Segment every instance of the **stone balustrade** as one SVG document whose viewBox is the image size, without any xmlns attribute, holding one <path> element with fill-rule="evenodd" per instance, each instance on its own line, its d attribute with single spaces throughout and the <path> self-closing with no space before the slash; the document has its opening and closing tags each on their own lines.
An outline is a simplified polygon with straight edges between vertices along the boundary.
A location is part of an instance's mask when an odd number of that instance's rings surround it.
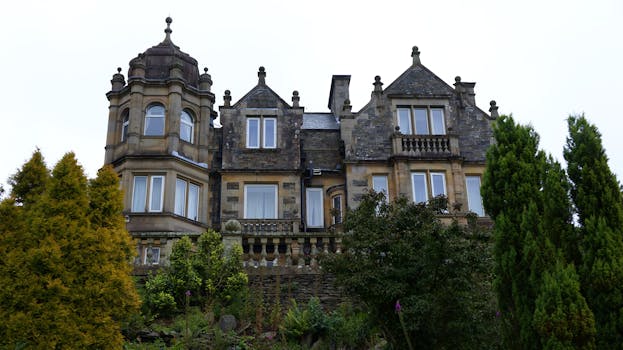
<svg viewBox="0 0 623 350">
<path fill-rule="evenodd" d="M 244 236 L 250 235 L 255 236 L 280 236 L 297 234 L 299 231 L 300 220 L 274 219 L 239 219 L 237 220 L 240 224 L 241 234 Z M 222 224 L 222 230 L 226 232 L 225 223 L 224 221 Z"/>
<path fill-rule="evenodd" d="M 426 157 L 443 157 L 458 154 L 458 138 L 448 135 L 407 135 L 396 133 L 392 137 L 393 154 L 403 156 Z"/>
<path fill-rule="evenodd" d="M 247 267 L 274 267 L 281 266 L 286 267 L 293 266 L 301 268 L 305 266 L 316 268 L 323 257 L 329 254 L 341 254 L 341 236 L 322 233 L 318 234 L 304 233 L 294 237 L 247 237 L 242 239 L 243 255 L 243 264 Z"/>
</svg>

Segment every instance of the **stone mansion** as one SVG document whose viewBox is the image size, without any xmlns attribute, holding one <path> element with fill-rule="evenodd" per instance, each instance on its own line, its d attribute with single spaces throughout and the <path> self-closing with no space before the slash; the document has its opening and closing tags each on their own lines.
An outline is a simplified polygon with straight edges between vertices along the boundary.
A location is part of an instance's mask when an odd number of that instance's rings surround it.
<svg viewBox="0 0 623 350">
<path fill-rule="evenodd" d="M 459 76 L 451 87 L 423 65 L 417 46 L 412 49 L 412 64 L 385 89 L 379 77 L 375 78 L 370 100 L 360 111 L 352 111 L 349 99 L 350 75 L 333 75 L 328 93 L 328 112 L 309 112 L 300 106 L 297 90 L 287 97 L 278 96 L 266 83 L 264 67 L 259 67 L 257 85 L 236 102 L 226 90 L 222 105 L 217 107 L 211 88 L 213 83 L 206 69 L 201 75 L 196 60 L 171 42 L 171 18 L 167 18 L 164 40 L 130 60 L 126 78 L 120 71 L 112 76 L 111 89 L 106 95 L 110 103 L 104 163 L 112 165 L 119 175 L 124 194 L 124 210 L 128 230 L 136 240 L 139 256 L 135 262 L 138 271 L 167 263 L 173 241 L 184 235 L 196 237 L 209 228 L 222 232 L 226 244 L 237 242 L 243 245 L 245 264 L 258 266 L 314 265 L 318 254 L 340 251 L 342 222 L 346 208 L 355 208 L 366 190 L 383 191 L 390 200 L 402 195 L 416 202 L 424 202 L 438 195 L 446 195 L 449 205 L 447 217 L 461 218 L 470 211 L 486 219 L 480 193 L 486 151 L 492 140 L 492 122 L 497 116 L 497 108 L 493 100 L 488 114 L 475 105 L 474 83 L 461 81 Z M 218 116 L 222 127 L 214 127 Z"/>
</svg>

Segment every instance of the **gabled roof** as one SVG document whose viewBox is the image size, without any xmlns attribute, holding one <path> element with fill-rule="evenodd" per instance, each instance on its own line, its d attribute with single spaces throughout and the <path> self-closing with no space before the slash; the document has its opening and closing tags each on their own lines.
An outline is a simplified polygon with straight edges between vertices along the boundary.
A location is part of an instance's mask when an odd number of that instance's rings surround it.
<svg viewBox="0 0 623 350">
<path fill-rule="evenodd" d="M 258 74 L 258 84 L 237 101 L 232 107 L 234 108 L 239 107 L 242 102 L 247 102 L 247 108 L 276 108 L 279 101 L 286 107 L 290 107 L 291 106 L 275 92 L 271 88 L 266 85 L 265 80 L 266 75 L 264 67 L 260 67 Z"/>
<path fill-rule="evenodd" d="M 427 68 L 420 63 L 416 63 L 410 67 L 384 90 L 384 94 L 388 96 L 394 95 L 420 97 L 433 97 L 450 96 L 455 93 L 454 89 Z"/>
</svg>

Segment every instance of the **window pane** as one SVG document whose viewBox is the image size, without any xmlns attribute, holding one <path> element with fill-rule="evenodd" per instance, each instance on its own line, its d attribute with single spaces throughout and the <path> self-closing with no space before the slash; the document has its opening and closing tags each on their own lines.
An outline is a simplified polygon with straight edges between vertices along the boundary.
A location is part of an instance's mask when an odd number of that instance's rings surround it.
<svg viewBox="0 0 623 350">
<path fill-rule="evenodd" d="M 264 121 L 264 147 L 267 148 L 276 148 L 276 119 L 272 118 L 265 118 Z"/>
<path fill-rule="evenodd" d="M 333 222 L 335 224 L 340 224 L 342 221 L 341 197 L 342 196 L 335 196 L 333 199 L 333 207 L 334 211 Z"/>
<path fill-rule="evenodd" d="M 190 142 L 194 141 L 193 140 L 193 128 L 194 126 L 192 117 L 186 112 L 182 111 L 180 123 L 180 138 L 185 141 Z"/>
<path fill-rule="evenodd" d="M 435 197 L 441 195 L 446 195 L 445 181 L 445 177 L 443 173 L 431 173 L 432 194 L 434 198 Z"/>
<path fill-rule="evenodd" d="M 425 202 L 428 200 L 426 180 L 426 177 L 424 173 L 412 173 L 413 193 L 413 198 L 415 203 Z"/>
<path fill-rule="evenodd" d="M 128 131 L 129 125 L 129 113 L 126 108 L 126 110 L 124 112 L 124 116 L 122 120 L 122 124 L 121 139 L 122 142 L 126 140 L 127 138 Z"/>
<path fill-rule="evenodd" d="M 164 107 L 157 105 L 148 108 L 146 112 L 145 123 L 145 129 L 144 134 L 147 136 L 160 136 L 164 135 L 165 113 Z"/>
<path fill-rule="evenodd" d="M 466 176 L 467 197 L 469 210 L 475 213 L 479 216 L 485 216 L 480 190 L 481 185 L 479 176 Z"/>
<path fill-rule="evenodd" d="M 261 218 L 276 219 L 277 217 L 276 203 L 277 193 L 277 185 L 245 185 L 245 218 Z"/>
<path fill-rule="evenodd" d="M 181 216 L 185 216 L 186 196 L 186 188 L 187 182 L 180 179 L 176 179 L 175 202 L 174 213 Z"/>
<path fill-rule="evenodd" d="M 189 186 L 188 199 L 188 212 L 187 216 L 189 219 L 197 221 L 198 219 L 198 207 L 199 199 L 198 201 L 199 193 L 199 186 L 191 183 Z"/>
<path fill-rule="evenodd" d="M 373 187 L 374 191 L 379 192 L 383 192 L 386 196 L 387 198 L 388 192 L 388 187 L 387 176 L 373 176 Z"/>
<path fill-rule="evenodd" d="M 322 193 L 322 189 L 316 188 L 308 188 L 306 192 L 307 222 L 308 227 L 323 227 L 323 216 Z"/>
<path fill-rule="evenodd" d="M 398 130 L 403 134 L 412 134 L 411 126 L 410 109 L 406 108 L 399 108 L 398 111 L 398 125 L 400 129 Z"/>
<path fill-rule="evenodd" d="M 431 110 L 432 116 L 432 134 L 439 135 L 444 135 L 446 134 L 445 130 L 445 126 L 443 114 L 443 109 L 439 108 L 434 108 Z"/>
<path fill-rule="evenodd" d="M 158 247 L 147 247 L 145 248 L 144 257 L 144 264 L 159 264 L 160 252 L 160 248 Z"/>
<path fill-rule="evenodd" d="M 247 147 L 250 148 L 259 148 L 259 119 L 257 118 L 248 118 L 247 121 Z"/>
<path fill-rule="evenodd" d="M 133 193 L 132 208 L 132 212 L 144 212 L 145 210 L 146 199 L 147 181 L 147 176 L 135 176 L 134 179 Z"/>
<path fill-rule="evenodd" d="M 156 212 L 162 211 L 162 204 L 163 188 L 164 176 L 154 176 L 151 178 L 150 201 L 150 207 L 149 211 Z"/>
<path fill-rule="evenodd" d="M 418 108 L 414 110 L 415 114 L 415 134 L 423 135 L 428 134 L 429 134 L 427 111 L 426 109 L 425 109 Z"/>
</svg>

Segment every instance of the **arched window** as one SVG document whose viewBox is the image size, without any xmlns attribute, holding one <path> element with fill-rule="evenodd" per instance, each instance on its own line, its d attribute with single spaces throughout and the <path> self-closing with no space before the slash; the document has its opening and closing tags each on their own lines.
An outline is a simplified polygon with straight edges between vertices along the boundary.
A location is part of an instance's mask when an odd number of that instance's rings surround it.
<svg viewBox="0 0 623 350">
<path fill-rule="evenodd" d="M 122 114 L 122 119 L 121 138 L 121 142 L 123 142 L 127 140 L 129 125 L 129 111 L 127 108 Z"/>
<path fill-rule="evenodd" d="M 193 142 L 194 126 L 194 121 L 191 115 L 187 111 L 182 111 L 180 121 L 180 138 L 184 141 L 191 143 Z"/>
<path fill-rule="evenodd" d="M 147 108 L 145 120 L 144 136 L 164 136 L 165 120 L 165 108 L 161 105 L 152 105 Z"/>
</svg>

